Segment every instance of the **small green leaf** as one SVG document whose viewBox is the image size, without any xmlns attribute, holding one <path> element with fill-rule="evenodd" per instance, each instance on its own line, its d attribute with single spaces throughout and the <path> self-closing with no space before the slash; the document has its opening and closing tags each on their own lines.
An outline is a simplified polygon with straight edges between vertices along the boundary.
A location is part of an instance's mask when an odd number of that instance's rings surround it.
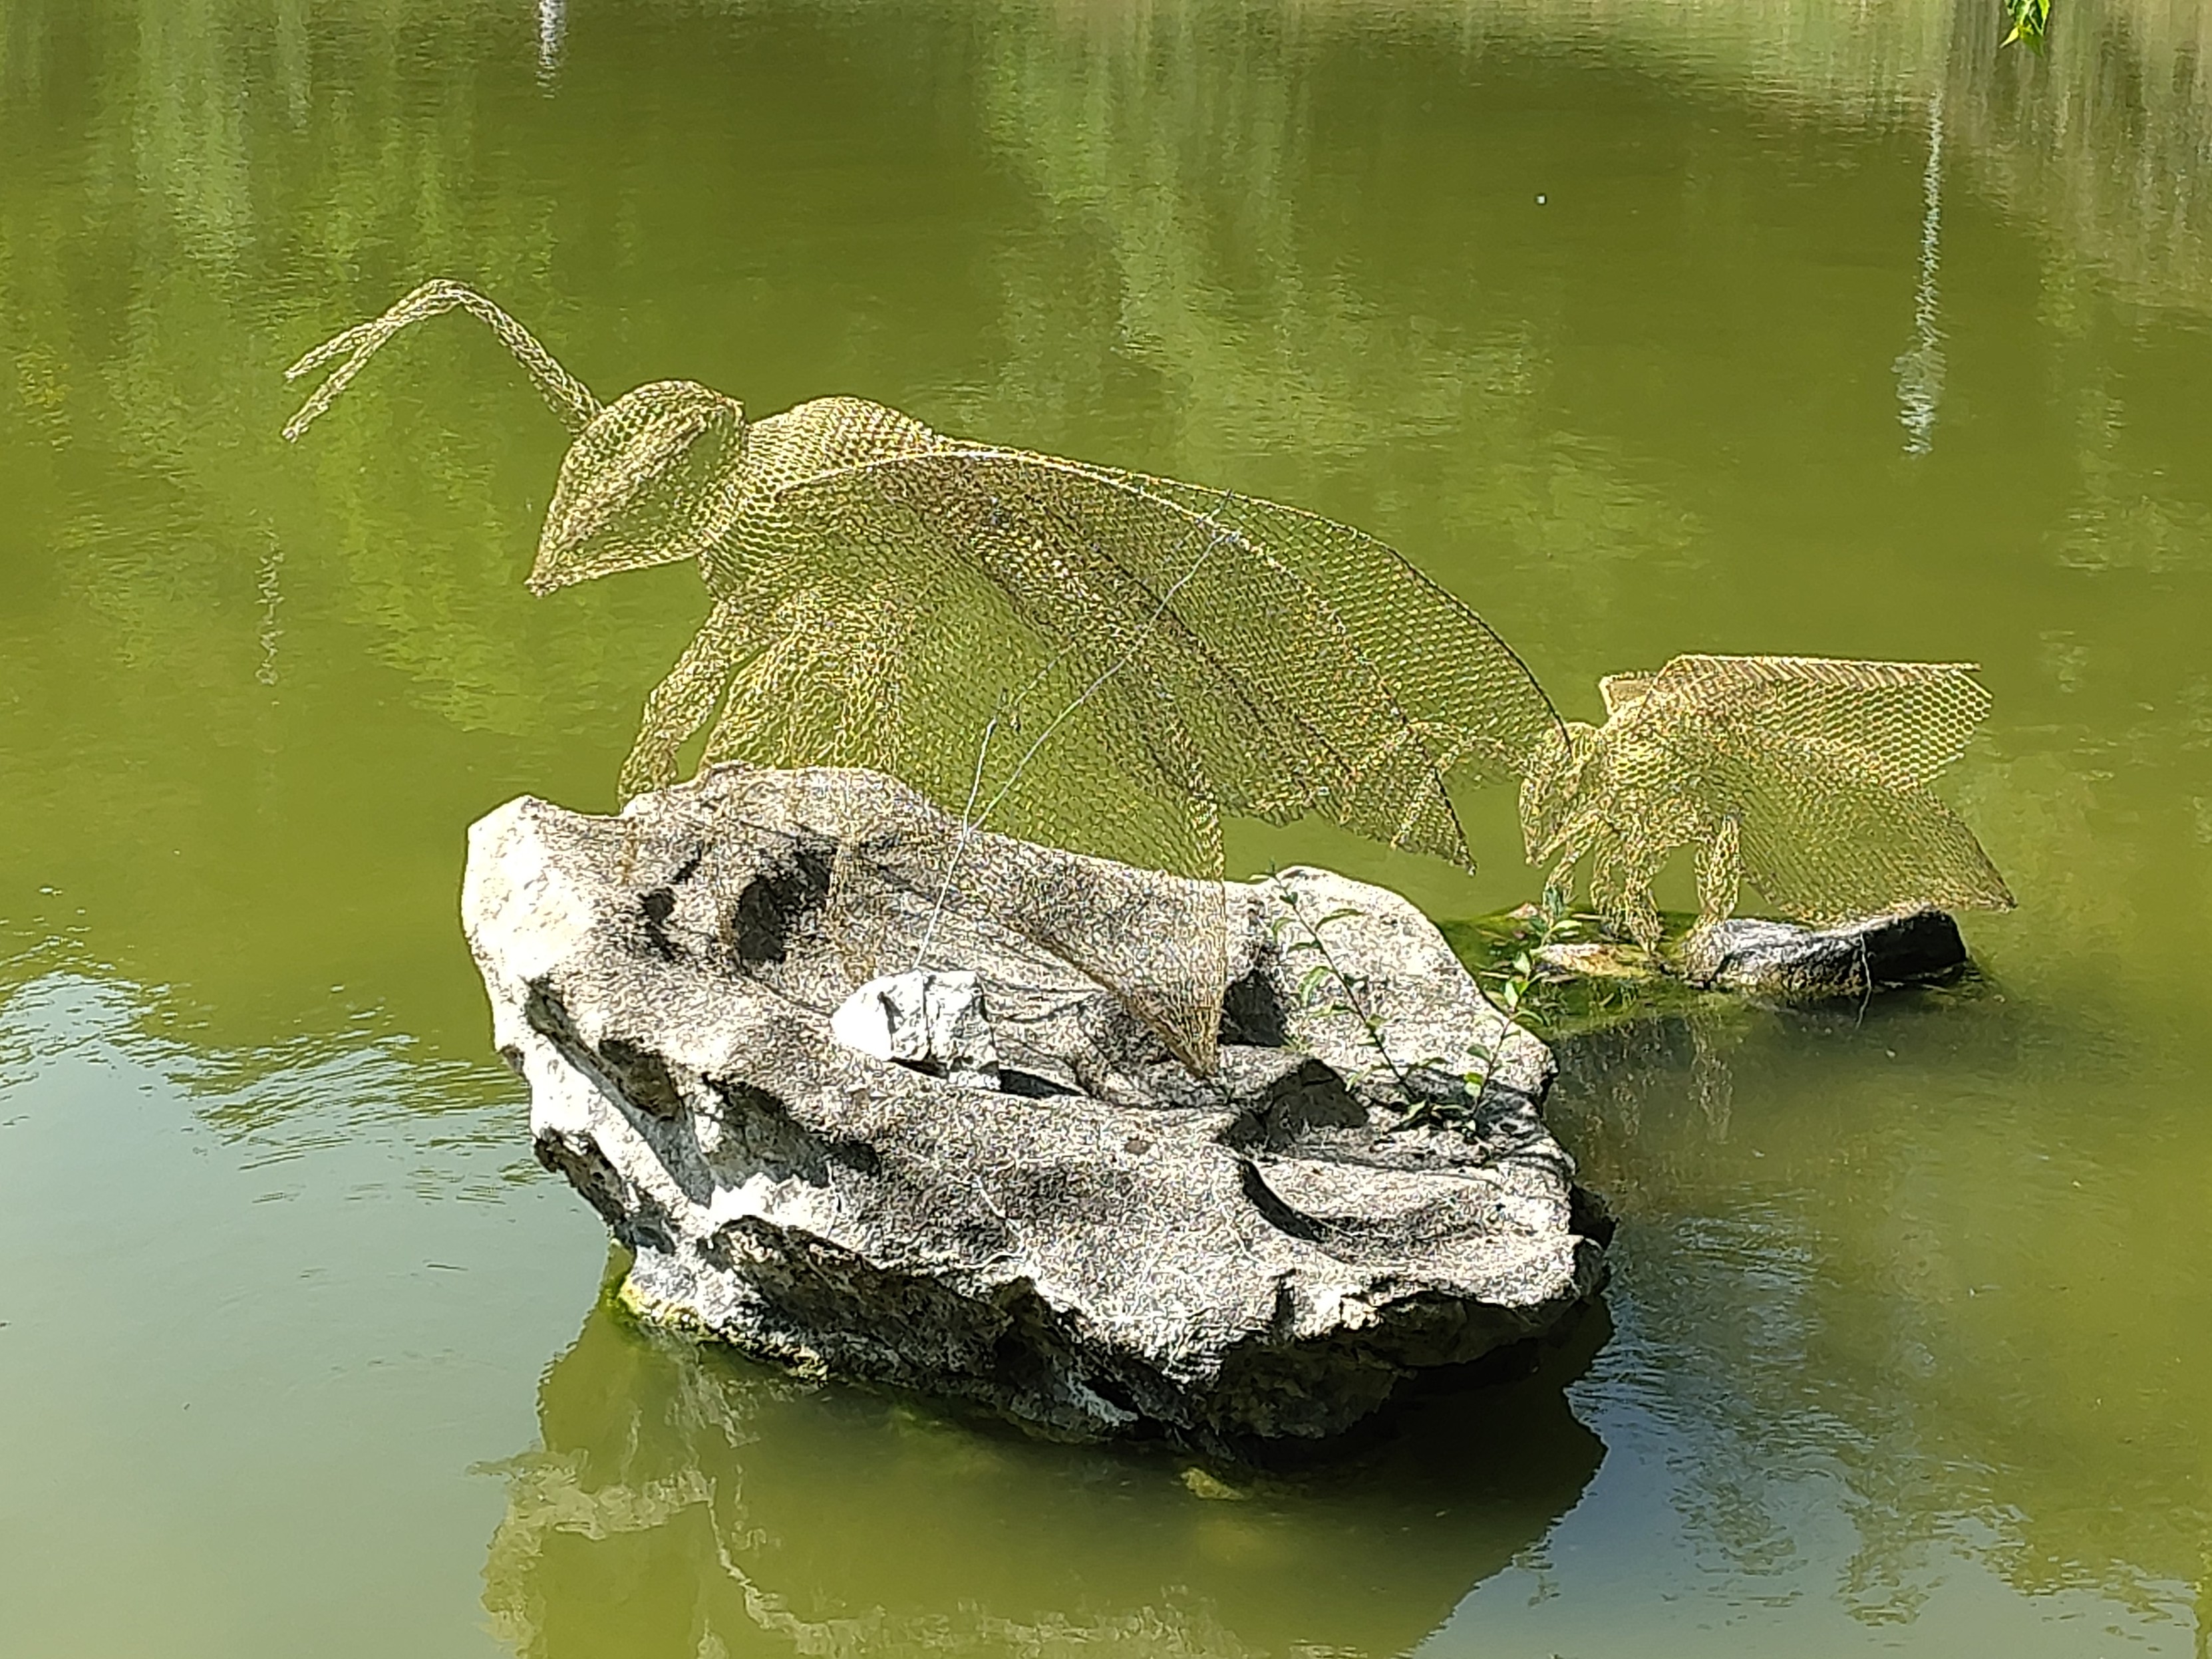
<svg viewBox="0 0 2212 1659">
<path fill-rule="evenodd" d="M 2001 43 L 2001 46 L 2019 43 L 2039 54 L 2043 51 L 2049 21 L 2050 0 L 2002 0 L 2005 11 L 2012 24 L 2011 30 Z"/>
</svg>

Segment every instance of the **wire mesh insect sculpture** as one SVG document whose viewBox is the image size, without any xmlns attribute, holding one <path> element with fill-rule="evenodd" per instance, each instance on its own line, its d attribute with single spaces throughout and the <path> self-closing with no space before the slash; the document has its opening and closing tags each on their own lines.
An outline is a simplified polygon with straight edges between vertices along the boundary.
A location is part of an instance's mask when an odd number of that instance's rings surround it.
<svg viewBox="0 0 2212 1659">
<path fill-rule="evenodd" d="M 539 593 L 628 569 L 696 559 L 713 600 L 707 620 L 648 700 L 621 783 L 627 797 L 675 781 L 687 744 L 705 732 L 701 762 L 846 769 L 850 781 L 825 808 L 814 782 L 808 811 L 834 818 L 842 848 L 823 911 L 857 984 L 890 967 L 924 966 L 935 926 L 912 922 L 955 906 L 1033 940 L 1109 988 L 1194 1072 L 1212 1069 L 1228 969 L 1222 815 L 1282 821 L 1310 811 L 1389 844 L 1474 865 L 1446 781 L 1517 781 L 1528 855 L 1565 888 L 1585 864 L 1600 914 L 1648 945 L 1662 933 L 1650 884 L 1677 848 L 1694 847 L 1705 920 L 1729 915 L 1746 878 L 1784 915 L 1820 924 L 1915 904 L 2009 906 L 2010 895 L 1966 828 L 1927 787 L 1960 750 L 1988 702 L 1965 666 L 1698 656 L 1604 682 L 1605 726 L 1564 725 L 1526 665 L 1480 617 L 1373 537 L 1297 509 L 1218 489 L 948 437 L 894 410 L 855 398 L 823 398 L 753 422 L 736 400 L 694 381 L 653 381 L 605 405 L 512 317 L 471 289 L 435 281 L 305 355 L 287 378 L 328 371 L 284 431 L 296 439 L 399 331 L 453 308 L 486 322 L 572 433 L 528 582 Z M 1155 871 L 1152 885 L 1075 878 L 1067 860 L 1024 858 L 1030 842 Z M 890 775 L 926 799 L 883 788 L 864 774 Z"/>
<path fill-rule="evenodd" d="M 896 776 L 952 813 L 883 823 L 883 792 L 860 789 L 830 906 L 854 974 L 865 979 L 922 942 L 885 938 L 884 882 L 968 900 L 1110 987 L 1195 1071 L 1212 1067 L 1227 969 L 1219 819 L 1224 812 L 1278 821 L 1313 811 L 1382 842 L 1473 866 L 1444 775 L 1516 779 L 1559 720 L 1529 671 L 1477 615 L 1372 537 L 1298 510 L 1218 489 L 950 438 L 896 410 L 854 398 L 829 398 L 752 422 L 735 399 L 688 380 L 649 383 L 604 406 L 514 319 L 473 290 L 440 281 L 307 354 L 289 374 L 330 371 L 285 430 L 296 438 L 390 338 L 416 321 L 458 307 L 489 323 L 573 432 L 529 581 L 538 593 L 622 570 L 696 558 L 714 601 L 701 630 L 650 697 L 621 783 L 629 795 L 673 781 L 685 743 L 704 730 L 703 761 L 865 769 Z M 970 833 L 983 823 L 1006 836 L 1152 867 L 1176 896 L 1184 926 L 1135 927 L 1059 860 L 1025 866 L 1015 842 Z"/>
<path fill-rule="evenodd" d="M 1896 663 L 1789 657 L 1680 655 L 1656 674 L 1613 675 L 1600 683 L 1608 717 L 1600 728 L 1571 721 L 1539 746 L 1522 784 L 1521 811 L 1529 861 L 1549 866 L 1548 885 L 1567 890 L 1586 864 L 1592 905 L 1608 923 L 1650 949 L 1662 936 L 1651 884 L 1676 850 L 1693 848 L 1703 925 L 1731 915 L 1745 878 L 1783 915 L 1819 927 L 1913 907 L 2009 908 L 2013 897 L 1969 829 L 1928 786 L 1960 756 L 1990 705 L 1969 665 Z"/>
</svg>

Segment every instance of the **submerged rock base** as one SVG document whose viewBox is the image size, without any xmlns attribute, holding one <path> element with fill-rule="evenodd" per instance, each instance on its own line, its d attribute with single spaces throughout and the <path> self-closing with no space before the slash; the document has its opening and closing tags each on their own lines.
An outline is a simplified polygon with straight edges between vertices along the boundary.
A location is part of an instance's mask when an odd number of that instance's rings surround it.
<svg viewBox="0 0 2212 1659">
<path fill-rule="evenodd" d="M 1923 907 L 1823 928 L 1757 918 L 1734 918 L 1694 928 L 1678 942 L 1652 951 L 1632 943 L 1604 938 L 1542 945 L 1532 953 L 1536 979 L 1546 983 L 1615 994 L 1592 1013 L 1632 1018 L 1675 1006 L 1701 992 L 1723 992 L 1759 1004 L 1794 1005 L 1861 1000 L 1874 993 L 1948 982 L 1967 973 L 1972 964 L 1956 920 L 1945 911 Z M 1501 916 L 1462 925 L 1462 933 L 1476 961 L 1506 959 L 1516 945 L 1515 930 L 1535 914 L 1532 906 Z"/>
<path fill-rule="evenodd" d="M 1822 929 L 1750 918 L 1732 919 L 1693 932 L 1682 946 L 1680 972 L 1692 985 L 1777 1001 L 1812 1001 L 1864 996 L 1875 991 L 1941 981 L 1964 971 L 1970 960 L 1956 921 L 1943 910 L 1921 908 Z"/>
<path fill-rule="evenodd" d="M 1166 1435 L 1219 1455 L 1338 1435 L 1375 1413 L 1418 1375 L 1468 1364 L 1553 1330 L 1599 1289 L 1608 1222 L 1572 1185 L 1572 1164 L 1540 1121 L 1551 1054 L 1491 1007 L 1432 926 L 1396 895 L 1314 869 L 1227 886 L 1231 988 L 1217 1073 L 1197 1079 L 1120 1001 L 1050 951 L 976 916 L 936 918 L 933 964 L 975 974 L 999 1069 L 996 1091 L 860 1052 L 832 1036 L 831 1016 L 882 964 L 847 960 L 829 895 L 866 848 L 840 838 L 855 791 L 894 792 L 902 814 L 931 810 L 887 778 L 726 767 L 599 817 L 521 799 L 473 827 L 463 909 L 503 1054 L 531 1085 L 533 1143 L 635 1254 L 623 1294 L 636 1310 L 790 1366 L 970 1400 L 1055 1436 Z M 1103 861 L 1027 848 L 1099 884 L 1164 879 Z M 935 891 L 882 896 L 921 936 Z"/>
</svg>

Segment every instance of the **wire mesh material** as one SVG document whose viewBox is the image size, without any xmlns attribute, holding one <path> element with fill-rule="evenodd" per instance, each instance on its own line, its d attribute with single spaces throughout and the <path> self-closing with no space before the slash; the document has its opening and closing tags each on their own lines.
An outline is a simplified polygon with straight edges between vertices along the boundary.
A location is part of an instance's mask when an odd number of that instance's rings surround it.
<svg viewBox="0 0 2212 1659">
<path fill-rule="evenodd" d="M 1539 747 L 1522 782 L 1520 811 L 1530 861 L 1549 866 L 1549 884 L 1568 890 L 1586 866 L 1592 906 L 1612 924 L 1650 948 L 1662 934 L 1651 884 L 1668 859 L 1682 847 L 1694 848 L 1703 922 L 1729 915 L 1746 879 L 1783 915 L 1822 927 L 1912 907 L 2010 908 L 2013 897 L 1969 829 L 1928 787 L 1960 754 L 1990 705 L 1969 665 L 1701 655 L 1676 657 L 1656 675 L 1613 675 L 1601 684 L 1609 718 L 1601 728 L 1571 722 Z"/>
<path fill-rule="evenodd" d="M 1480 617 L 1372 537 L 1287 507 L 1169 480 L 946 438 L 898 411 L 853 398 L 826 398 L 750 423 L 736 401 L 692 382 L 653 382 L 603 408 L 525 329 L 479 295 L 440 282 L 309 353 L 291 374 L 338 364 L 285 430 L 297 437 L 385 343 L 413 321 L 458 307 L 488 322 L 575 432 L 529 580 L 538 592 L 627 568 L 696 556 L 714 600 L 707 622 L 648 700 L 622 786 L 631 795 L 675 780 L 688 744 L 704 732 L 704 761 L 865 769 L 899 778 L 945 811 L 887 820 L 880 795 L 854 799 L 853 830 L 878 866 L 850 860 L 835 879 L 829 905 L 859 976 L 913 963 L 931 941 L 894 936 L 879 878 L 969 898 L 1113 988 L 1194 1070 L 1212 1068 L 1227 971 L 1219 820 L 1224 811 L 1280 821 L 1311 811 L 1387 843 L 1473 864 L 1444 777 L 1517 778 L 1560 729 L 1529 671 Z M 1140 927 L 1064 859 L 1024 860 L 1023 841 L 1144 866 L 1160 873 Z"/>
<path fill-rule="evenodd" d="M 1782 914 L 1820 926 L 1917 905 L 2006 908 L 2012 897 L 1968 829 L 1928 787 L 1960 754 L 1989 704 L 1968 665 L 1684 655 L 1658 672 L 1607 678 L 1604 726 L 1563 725 L 1525 665 L 1480 617 L 1381 543 L 1349 526 L 1234 493 L 946 437 L 896 410 L 854 398 L 824 398 L 752 422 L 735 399 L 687 380 L 646 384 L 605 407 L 506 312 L 464 286 L 435 281 L 301 358 L 289 375 L 329 371 L 284 432 L 297 438 L 385 343 L 413 322 L 458 307 L 489 324 L 576 437 L 564 460 L 529 580 L 535 592 L 647 565 L 696 558 L 713 600 L 707 621 L 648 699 L 621 785 L 629 796 L 673 781 L 703 732 L 703 762 L 817 769 L 814 807 L 854 850 L 835 871 L 825 912 L 855 981 L 923 963 L 947 907 L 973 904 L 1111 988 L 1194 1070 L 1212 1069 L 1228 969 L 1219 818 L 1321 814 L 1381 842 L 1473 865 L 1444 779 L 1518 780 L 1528 854 L 1564 888 L 1586 866 L 1594 907 L 1647 947 L 1662 937 L 1651 883 L 1677 849 L 1693 848 L 1705 919 L 1729 915 L 1747 879 Z M 1064 859 L 1023 854 L 1030 842 L 1156 872 L 1144 895 Z M 925 798 L 859 781 L 872 772 L 899 780 Z M 936 894 L 921 914 L 895 895 Z"/>
</svg>

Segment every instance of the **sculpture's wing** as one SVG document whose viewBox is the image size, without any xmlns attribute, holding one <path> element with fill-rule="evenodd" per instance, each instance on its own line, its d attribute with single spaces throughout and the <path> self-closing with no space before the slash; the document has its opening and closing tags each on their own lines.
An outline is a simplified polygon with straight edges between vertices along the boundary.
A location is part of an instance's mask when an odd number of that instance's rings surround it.
<svg viewBox="0 0 2212 1659">
<path fill-rule="evenodd" d="M 1694 720 L 1710 729 L 1714 741 L 1725 741 L 1728 731 L 1741 729 L 1780 740 L 1850 750 L 1870 774 L 1899 785 L 1927 784 L 1958 758 L 1990 706 L 1988 694 L 1973 678 L 1973 665 L 1883 662 L 1798 657 L 1686 655 L 1673 659 L 1626 712 L 1644 718 Z"/>
<path fill-rule="evenodd" d="M 1967 665 L 1869 662 L 1801 658 L 1677 657 L 1600 732 L 1606 787 L 1674 800 L 1702 842 L 1733 824 L 1744 873 L 1781 914 L 1824 926 L 1911 905 L 2008 908 L 2013 898 L 1970 830 L 1927 786 L 1961 753 L 1990 702 Z M 1638 811 L 1613 814 L 1633 841 Z"/>
<path fill-rule="evenodd" d="M 778 505 L 854 565 L 971 568 L 1001 596 L 1005 620 L 1072 669 L 1078 696 L 1109 702 L 1154 769 L 1176 788 L 1236 812 L 1278 817 L 1311 809 L 1382 841 L 1466 862 L 1469 855 L 1440 774 L 1456 764 L 1484 775 L 1504 775 L 1553 721 L 1535 683 L 1480 622 L 1370 538 L 1273 504 L 1019 452 L 970 447 L 901 456 L 827 473 L 780 491 Z"/>
<path fill-rule="evenodd" d="M 1742 872 L 1781 913 L 1814 926 L 1831 926 L 1907 907 L 2009 909 L 2014 897 L 1967 824 L 1924 784 L 1887 780 L 1867 768 L 1863 750 L 1784 734 L 1764 744 L 1733 747 L 1717 758 L 1713 793 L 1737 827 Z"/>
<path fill-rule="evenodd" d="M 1086 469 L 1097 477 L 1170 500 L 1188 515 L 1228 526 L 1308 587 L 1353 647 L 1371 663 L 1448 772 L 1486 784 L 1516 782 L 1536 748 L 1564 730 L 1558 713 L 1527 665 L 1475 611 L 1433 581 L 1389 545 L 1353 527 L 1280 503 L 1146 475 Z"/>
<path fill-rule="evenodd" d="M 1611 720 L 1621 714 L 1648 694 L 1657 677 L 1649 672 L 1626 672 L 1601 677 L 1599 688 L 1607 719 Z"/>
</svg>

